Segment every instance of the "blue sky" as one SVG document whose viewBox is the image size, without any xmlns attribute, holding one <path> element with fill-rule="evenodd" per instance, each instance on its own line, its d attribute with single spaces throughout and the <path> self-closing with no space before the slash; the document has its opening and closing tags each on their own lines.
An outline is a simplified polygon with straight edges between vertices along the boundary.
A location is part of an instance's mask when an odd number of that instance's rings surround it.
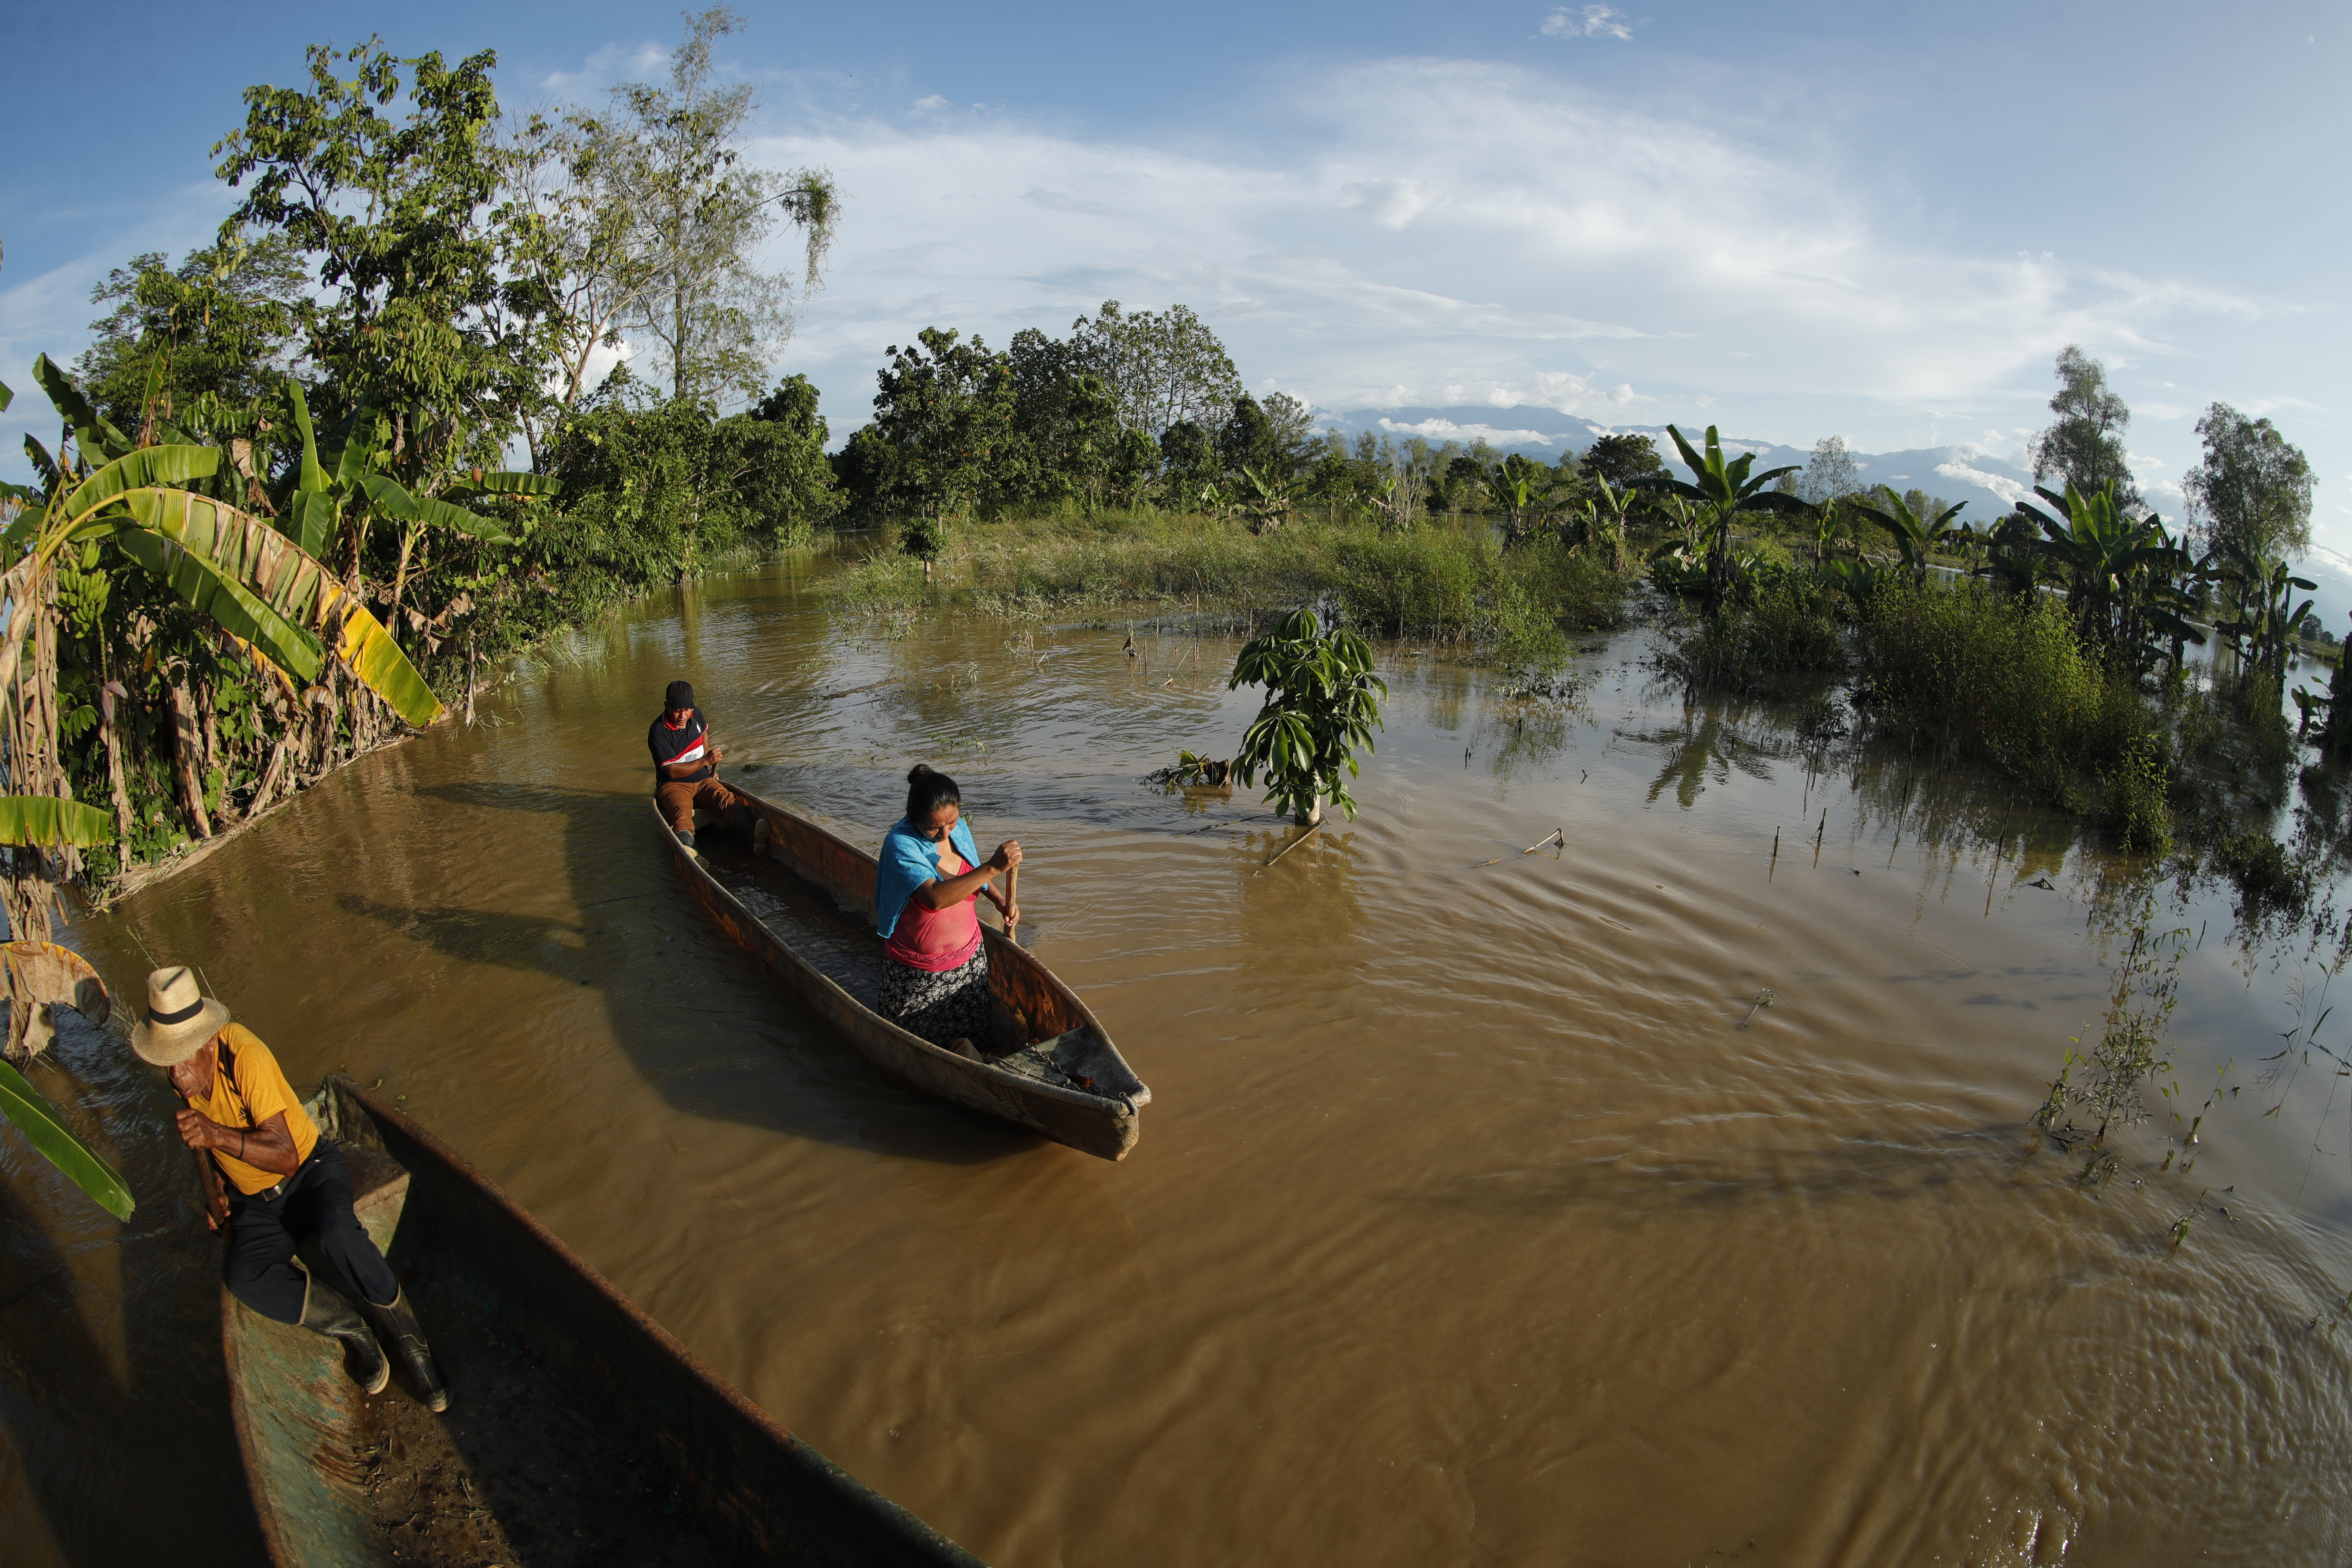
<svg viewBox="0 0 2352 1568">
<path fill-rule="evenodd" d="M 2342 261 L 2352 224 L 2333 177 L 2347 139 L 2347 13 L 2316 5 L 1335 5 L 746 7 L 751 28 L 721 45 L 726 66 L 761 89 L 755 155 L 773 164 L 829 166 L 848 197 L 831 270 L 781 363 L 816 381 L 838 434 L 866 417 L 881 349 L 936 322 L 1002 341 L 1024 325 L 1056 331 L 1102 300 L 1193 306 L 1223 334 L 1248 382 L 1332 407 L 1539 404 L 1610 423 L 1702 425 L 1802 446 L 1832 432 L 1870 451 L 1968 441 L 2010 456 L 2045 417 L 2052 358 L 2071 341 L 2103 357 L 2136 414 L 2128 442 L 2154 501 L 2171 517 L 2200 410 L 2216 398 L 2273 417 L 2315 462 L 2319 542 L 2352 551 L 2352 479 Z M 657 74 L 678 16 L 659 6 L 424 4 L 398 7 L 119 5 L 105 23 L 144 62 L 93 100 L 85 73 L 21 68 L 84 55 L 89 14 L 0 14 L 18 134 L 0 180 L 0 376 L 24 393 L 35 353 L 68 358 L 85 342 L 91 284 L 135 252 L 202 244 L 231 202 L 211 174 L 210 144 L 240 121 L 243 84 L 299 79 L 302 45 L 381 34 L 400 52 L 498 50 L 507 103 L 598 99 L 612 81 Z M 23 395 L 0 432 L 13 454 L 30 409 Z"/>
</svg>

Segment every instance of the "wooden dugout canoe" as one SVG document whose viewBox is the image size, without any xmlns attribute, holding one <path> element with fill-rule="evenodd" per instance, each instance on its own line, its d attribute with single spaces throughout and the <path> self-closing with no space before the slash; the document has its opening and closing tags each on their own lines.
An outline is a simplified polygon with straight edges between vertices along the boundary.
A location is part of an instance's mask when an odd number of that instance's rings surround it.
<svg viewBox="0 0 2352 1568">
<path fill-rule="evenodd" d="M 799 999 L 840 1031 L 859 1052 L 887 1073 L 925 1092 L 1036 1131 L 1083 1152 L 1118 1162 L 1136 1144 L 1139 1110 L 1151 1096 L 1083 1002 L 1032 954 L 993 927 L 982 925 L 996 1014 L 997 1040 L 977 1042 L 992 1059 L 979 1062 L 933 1045 L 880 1016 L 867 1002 L 814 964 L 715 876 L 702 858 L 680 844 L 656 805 L 656 820 L 696 896 L 736 941 L 765 963 Z M 880 939 L 872 936 L 876 858 L 815 825 L 732 784 L 729 786 L 771 825 L 770 858 L 842 910 L 862 917 L 872 965 L 879 965 Z"/>
<path fill-rule="evenodd" d="M 223 1291 L 224 1340 L 234 1423 L 261 1531 L 277 1568 L 346 1568 L 451 1557 L 537 1563 L 619 1561 L 981 1568 L 980 1561 L 817 1454 L 718 1376 L 481 1174 L 365 1089 L 335 1073 L 310 1107 L 322 1131 L 346 1147 L 357 1214 L 404 1279 L 451 1390 L 450 1412 L 433 1417 L 408 1401 L 404 1376 L 371 1400 L 350 1381 L 332 1342 L 256 1314 Z M 403 1493 L 385 1465 L 433 1470 L 430 1488 Z"/>
</svg>

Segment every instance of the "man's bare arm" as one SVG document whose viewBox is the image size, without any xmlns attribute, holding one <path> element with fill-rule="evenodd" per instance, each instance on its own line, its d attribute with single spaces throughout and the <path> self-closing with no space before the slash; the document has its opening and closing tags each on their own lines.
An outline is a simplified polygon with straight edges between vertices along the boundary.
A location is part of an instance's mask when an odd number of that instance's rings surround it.
<svg viewBox="0 0 2352 1568">
<path fill-rule="evenodd" d="M 282 1110 L 252 1129 L 226 1127 L 193 1109 L 177 1112 L 178 1130 L 185 1145 L 195 1150 L 217 1150 L 257 1168 L 279 1175 L 292 1174 L 301 1163 Z"/>
</svg>

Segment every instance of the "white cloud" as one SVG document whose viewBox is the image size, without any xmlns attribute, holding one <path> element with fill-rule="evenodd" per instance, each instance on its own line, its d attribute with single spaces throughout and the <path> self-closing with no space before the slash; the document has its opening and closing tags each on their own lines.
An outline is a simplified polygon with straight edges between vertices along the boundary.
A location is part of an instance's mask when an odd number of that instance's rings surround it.
<svg viewBox="0 0 2352 1568">
<path fill-rule="evenodd" d="M 1984 255 L 1920 247 L 1910 222 L 1881 222 L 1811 143 L 1780 148 L 1753 131 L 1631 103 L 1505 65 L 1406 58 L 1354 64 L 1289 82 L 1284 124 L 1147 143 L 1081 139 L 1008 121 L 940 122 L 914 131 L 869 118 L 763 142 L 762 162 L 830 166 L 849 198 L 828 286 L 805 314 L 793 363 L 843 393 L 866 382 L 881 347 L 934 319 L 1001 341 L 1024 325 L 1057 331 L 1107 297 L 1140 308 L 1189 303 L 1223 335 L 1249 378 L 1273 374 L 1333 408 L 1524 402 L 1601 417 L 1640 397 L 1672 417 L 1715 402 L 1730 411 L 1799 397 L 2011 425 L 2023 382 L 2040 384 L 2057 349 L 2078 341 L 2111 355 L 2178 356 L 2169 335 L 2190 317 L 2261 318 L 2262 301 L 2038 254 Z M 1808 445 L 1818 428 L 1781 432 Z"/>
<path fill-rule="evenodd" d="M 1608 37 L 1629 42 L 1634 36 L 1622 13 L 1604 5 L 1587 5 L 1580 12 L 1573 8 L 1564 7 L 1554 10 L 1542 22 L 1540 31 L 1543 36 L 1560 38 Z"/>
<path fill-rule="evenodd" d="M 2011 505 L 2030 498 L 2032 493 L 2031 488 L 2000 475 L 1958 461 L 1937 464 L 1936 472 L 1944 478 L 1976 485 L 1990 491 Z"/>
<path fill-rule="evenodd" d="M 1033 187 L 1022 195 L 1022 201 L 1054 211 L 1111 218 L 1134 218 L 1135 214 L 1103 203 L 1075 198 L 1058 191 Z"/>
<path fill-rule="evenodd" d="M 910 112 L 925 115 L 941 113 L 951 107 L 950 100 L 939 94 L 933 93 L 918 100 L 911 105 Z"/>
<path fill-rule="evenodd" d="M 1376 423 L 1381 431 L 1401 437 L 1420 437 L 1433 442 L 1457 441 L 1467 444 L 1482 440 L 1497 447 L 1543 446 L 1548 447 L 1564 445 L 1570 437 L 1559 434 L 1548 434 L 1529 429 L 1508 429 L 1484 424 L 1461 424 L 1444 417 L 1404 423 L 1382 417 Z"/>
<path fill-rule="evenodd" d="M 586 89 L 600 89 L 619 80 L 650 80 L 668 63 L 668 54 L 661 46 L 648 42 L 631 47 L 609 42 L 584 58 L 580 70 L 551 73 L 540 84 L 543 89 L 574 95 Z"/>
</svg>

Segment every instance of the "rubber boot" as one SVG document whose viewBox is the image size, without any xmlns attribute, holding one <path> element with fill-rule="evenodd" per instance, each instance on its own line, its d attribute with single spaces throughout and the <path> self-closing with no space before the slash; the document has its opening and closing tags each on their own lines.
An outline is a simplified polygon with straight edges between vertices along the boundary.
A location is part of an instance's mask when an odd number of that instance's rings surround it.
<svg viewBox="0 0 2352 1568">
<path fill-rule="evenodd" d="M 299 1326 L 341 1342 L 345 1351 L 345 1369 L 368 1394 L 382 1393 L 390 1380 L 390 1364 L 377 1339 L 349 1300 L 314 1279 L 307 1283 Z"/>
<path fill-rule="evenodd" d="M 419 1402 L 436 1414 L 446 1411 L 449 1402 L 447 1391 L 404 1289 L 388 1307 L 370 1304 L 368 1310 L 378 1324 L 383 1338 L 405 1363 Z"/>
</svg>

